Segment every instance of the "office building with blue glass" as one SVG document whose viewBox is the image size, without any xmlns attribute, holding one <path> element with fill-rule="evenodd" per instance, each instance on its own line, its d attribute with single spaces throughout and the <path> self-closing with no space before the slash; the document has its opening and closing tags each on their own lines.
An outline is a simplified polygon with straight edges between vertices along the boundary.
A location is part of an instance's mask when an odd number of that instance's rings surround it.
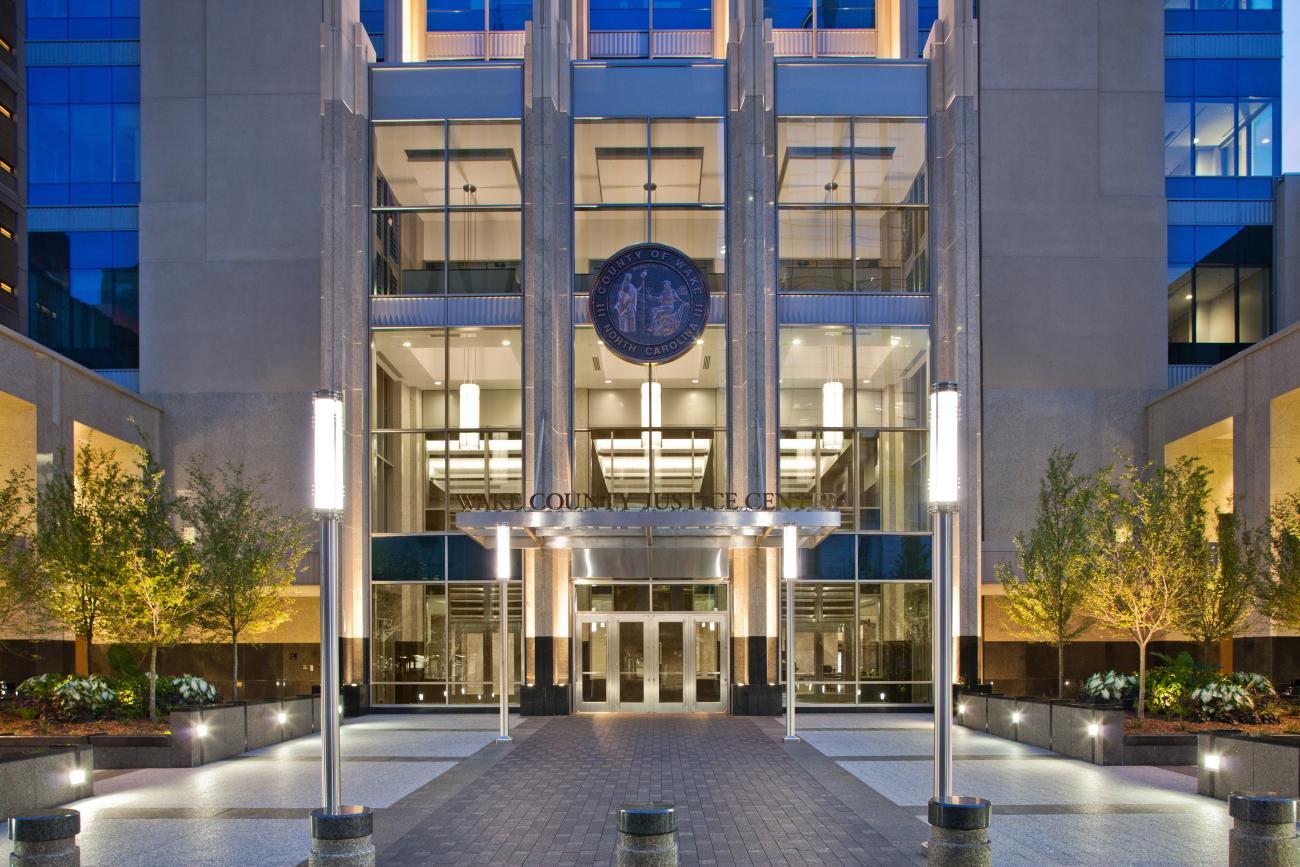
<svg viewBox="0 0 1300 867">
<path fill-rule="evenodd" d="M 795 690 L 802 705 L 853 708 L 919 706 L 931 702 L 931 516 L 927 505 L 928 391 L 936 381 L 962 387 L 962 486 L 955 538 L 959 674 L 1029 694 L 1055 685 L 1055 660 L 1008 625 L 995 575 L 1032 519 L 1046 455 L 1061 446 L 1091 470 L 1124 453 L 1162 461 L 1193 453 L 1214 465 L 1217 498 L 1256 516 L 1300 480 L 1284 458 L 1300 432 L 1300 193 L 1282 171 L 1278 4 L 1247 0 L 1117 4 L 1096 0 L 632 0 L 340 0 L 267 4 L 244 0 L 141 0 L 138 11 L 108 3 L 109 37 L 90 36 L 75 0 L 50 4 L 41 73 L 27 52 L 31 111 L 45 113 L 29 180 L 31 337 L 94 370 L 138 369 L 138 379 L 81 412 L 50 388 L 0 387 L 31 409 L 32 466 L 77 437 L 67 420 L 127 441 L 126 411 L 154 422 L 165 467 L 232 458 L 265 475 L 288 509 L 309 503 L 309 393 L 324 385 L 345 393 L 348 497 L 341 524 L 345 674 L 374 706 L 434 708 L 496 703 L 502 607 L 506 612 L 511 696 L 527 714 L 602 711 L 779 712 L 783 696 L 786 592 L 793 593 Z M 307 688 L 315 671 L 316 585 L 310 569 L 286 600 L 294 618 L 247 650 L 245 694 Z M 1239 661 L 1290 678 L 1295 637 L 1266 625 L 1239 640 Z M 1090 632 L 1077 643 L 1070 674 L 1127 665 L 1128 644 Z M 788 582 L 779 555 L 786 525 L 795 527 L 798 579 Z M 184 658 L 219 682 L 227 667 L 197 648 Z M 504 584 L 494 554 L 502 525 L 512 548 Z M 77 65 L 94 57 L 105 71 L 90 83 Z M 140 29 L 116 31 L 119 11 Z"/>
</svg>

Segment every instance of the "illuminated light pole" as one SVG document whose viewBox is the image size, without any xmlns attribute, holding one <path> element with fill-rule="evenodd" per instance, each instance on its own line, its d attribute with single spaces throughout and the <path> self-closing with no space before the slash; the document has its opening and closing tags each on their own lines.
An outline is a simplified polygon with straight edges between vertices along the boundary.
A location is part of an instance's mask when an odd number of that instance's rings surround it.
<svg viewBox="0 0 1300 867">
<path fill-rule="evenodd" d="M 960 485 L 959 468 L 959 391 L 956 382 L 934 383 L 930 393 L 929 468 L 929 502 L 934 515 L 932 571 L 933 671 L 934 714 L 934 799 L 942 801 L 952 796 L 953 630 L 953 516 L 957 509 Z"/>
<path fill-rule="evenodd" d="M 338 815 L 341 802 L 339 692 L 338 641 L 338 525 L 344 506 L 343 396 L 337 391 L 322 388 L 313 394 L 313 510 L 320 522 L 321 688 L 322 785 L 325 816 Z"/>
<path fill-rule="evenodd" d="M 511 571 L 510 530 L 507 524 L 497 524 L 495 535 L 496 543 L 495 556 L 496 576 L 499 583 L 500 601 L 500 629 L 499 672 L 500 712 L 498 743 L 508 743 L 513 740 L 509 732 L 509 709 L 508 705 L 510 686 L 508 674 L 508 588 Z"/>
<path fill-rule="evenodd" d="M 795 681 L 795 639 L 794 635 L 795 619 L 794 593 L 798 570 L 797 549 L 797 534 L 795 526 L 785 526 L 783 530 L 782 547 L 782 574 L 786 587 L 786 729 L 784 741 L 793 742 L 801 740 L 796 733 L 795 718 L 796 686 Z"/>
</svg>

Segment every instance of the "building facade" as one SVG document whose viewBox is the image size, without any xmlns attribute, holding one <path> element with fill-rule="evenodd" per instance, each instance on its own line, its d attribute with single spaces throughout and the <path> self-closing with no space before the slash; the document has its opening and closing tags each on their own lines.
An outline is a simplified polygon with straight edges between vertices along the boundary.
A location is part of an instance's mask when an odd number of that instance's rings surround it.
<svg viewBox="0 0 1300 867">
<path fill-rule="evenodd" d="M 527 714 L 651 710 L 777 713 L 783 700 L 785 593 L 793 592 L 796 694 L 806 706 L 919 706 L 931 702 L 931 517 L 927 506 L 928 392 L 937 381 L 962 387 L 962 490 L 956 530 L 958 673 L 1022 693 L 1042 691 L 1042 658 L 1006 624 L 994 571 L 1033 520 L 1039 476 L 1053 448 L 1076 452 L 1080 469 L 1195 452 L 1214 465 L 1224 491 L 1222 420 L 1237 418 L 1237 491 L 1257 513 L 1295 481 L 1283 473 L 1260 489 L 1259 437 L 1280 463 L 1291 437 L 1296 344 L 1286 331 L 1300 311 L 1296 197 L 1277 159 L 1280 24 L 1262 2 L 1055 0 L 700 0 L 694 3 L 341 1 L 144 0 L 139 4 L 31 3 L 23 21 L 48 20 L 40 85 L 53 119 L 138 105 L 139 152 L 100 186 L 69 177 L 39 189 L 41 234 L 64 236 L 68 265 L 32 271 L 30 297 L 80 298 L 76 286 L 117 287 L 124 269 L 138 279 L 138 393 L 155 415 L 161 456 L 182 491 L 189 459 L 236 460 L 268 480 L 286 510 L 309 503 L 309 394 L 322 385 L 343 391 L 347 408 L 348 505 L 342 520 L 344 674 L 374 706 L 431 708 L 496 703 L 504 611 L 512 698 Z M 683 309 L 651 265 L 627 274 L 640 309 L 591 306 L 608 269 L 663 249 L 699 281 L 698 330 L 667 360 L 644 364 L 611 338 L 609 319 L 679 328 Z M 294 590 L 295 619 L 248 650 L 246 695 L 306 686 L 315 671 L 316 588 L 310 567 Z M 1295 677 L 1288 635 L 1262 625 L 1241 652 L 1277 678 Z M 1081 672 L 1128 665 L 1129 647 L 1112 635 L 1088 633 L 1071 664 Z M 1221 393 L 1232 375 L 1282 403 L 1269 427 L 1259 401 L 1226 408 Z M 76 62 L 113 58 L 92 88 L 72 89 Z M 1256 342 L 1249 353 L 1171 393 L 1175 380 Z M 787 525 L 801 546 L 792 581 L 779 556 Z M 95 369 L 115 369 L 117 360 L 49 342 Z M 500 526 L 511 540 L 506 581 L 495 554 Z M 1226 104 L 1232 130 L 1201 146 Z M 225 666 L 198 652 L 188 656 L 220 681 Z M 71 255 L 109 238 L 107 261 Z M 75 16 L 107 20 L 109 37 L 94 36 Z M 1173 284 L 1192 306 L 1175 312 Z"/>
</svg>

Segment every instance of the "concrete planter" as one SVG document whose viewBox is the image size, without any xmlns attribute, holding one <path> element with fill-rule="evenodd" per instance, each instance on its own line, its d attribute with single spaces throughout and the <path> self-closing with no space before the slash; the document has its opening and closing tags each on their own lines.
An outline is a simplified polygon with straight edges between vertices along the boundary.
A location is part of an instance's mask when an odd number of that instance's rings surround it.
<svg viewBox="0 0 1300 867">
<path fill-rule="evenodd" d="M 1012 697 L 996 695 L 989 695 L 987 699 L 987 729 L 988 733 L 1010 740 L 1016 740 L 1015 725 L 1012 717 L 1017 708 L 1017 700 Z"/>
<path fill-rule="evenodd" d="M 1053 704 L 1053 740 L 1051 749 L 1059 754 L 1101 765 L 1124 765 L 1124 709 L 1115 705 L 1098 705 L 1058 702 Z"/>
<path fill-rule="evenodd" d="M 1151 735 L 1129 734 L 1124 736 L 1123 765 L 1155 765 L 1159 766 L 1192 765 L 1197 764 L 1198 740 L 1196 733 L 1186 734 L 1155 734 Z"/>
<path fill-rule="evenodd" d="M 1223 731 L 1198 734 L 1197 766 L 1198 793 L 1225 800 L 1235 791 L 1271 792 L 1288 797 L 1300 797 L 1300 736 L 1252 736 L 1238 732 Z M 1212 767 L 1211 756 L 1217 757 L 1217 769 Z"/>
<path fill-rule="evenodd" d="M 1052 728 L 1054 703 L 1048 700 L 1028 698 L 1017 698 L 1015 713 L 1019 715 L 1019 722 L 1013 724 L 1014 740 L 1045 749 L 1051 749 L 1053 733 Z"/>
<path fill-rule="evenodd" d="M 957 701 L 959 712 L 957 716 L 958 724 L 980 731 L 987 731 L 988 723 L 988 693 L 973 693 L 962 691 L 959 695 Z"/>
<path fill-rule="evenodd" d="M 58 746 L 0 751 L 0 819 L 57 806 L 93 795 L 93 757 L 92 746 Z M 82 771 L 80 782 L 74 782 L 72 771 Z"/>
</svg>

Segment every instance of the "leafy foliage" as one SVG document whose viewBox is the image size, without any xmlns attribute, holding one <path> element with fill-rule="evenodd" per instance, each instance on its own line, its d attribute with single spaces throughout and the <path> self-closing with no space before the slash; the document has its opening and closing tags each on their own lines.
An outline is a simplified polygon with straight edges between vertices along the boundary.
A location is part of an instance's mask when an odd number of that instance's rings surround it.
<svg viewBox="0 0 1300 867">
<path fill-rule="evenodd" d="M 1132 696 L 1137 687 L 1137 680 L 1135 676 L 1122 674 L 1110 670 L 1105 672 L 1092 674 L 1083 682 L 1082 691 L 1085 697 L 1094 702 L 1116 702 Z"/>
<path fill-rule="evenodd" d="M 1246 528 L 1237 513 L 1217 513 L 1218 539 L 1216 544 L 1197 547 L 1195 554 L 1204 557 L 1204 562 L 1199 565 L 1195 579 L 1188 582 L 1182 600 L 1180 627 L 1205 647 L 1205 661 L 1209 663 L 1213 646 L 1237 633 L 1249 613 L 1265 557 L 1259 535 Z"/>
<path fill-rule="evenodd" d="M 1264 556 L 1265 562 L 1257 584 L 1257 602 L 1261 610 L 1270 616 L 1277 623 L 1293 629 L 1300 629 L 1300 489 L 1282 497 L 1272 507 L 1266 532 Z"/>
<path fill-rule="evenodd" d="M 217 701 L 218 695 L 216 688 L 203 678 L 193 675 L 186 674 L 171 679 L 170 688 L 179 698 L 181 703 L 187 705 L 203 705 L 212 704 Z"/>
<path fill-rule="evenodd" d="M 194 528 L 194 557 L 199 576 L 206 589 L 205 601 L 197 613 L 202 626 L 228 640 L 233 648 L 232 697 L 238 697 L 238 643 L 244 633 L 270 630 L 287 620 L 290 614 L 283 600 L 283 592 L 292 582 L 310 548 L 303 519 L 280 514 L 262 492 L 265 479 L 249 480 L 241 465 L 227 464 L 210 473 L 197 461 L 192 461 L 187 468 L 192 495 L 180 506 L 185 520 Z"/>
<path fill-rule="evenodd" d="M 13 471 L 0 486 L 0 627 L 5 626 L 22 606 L 22 594 L 28 580 L 32 561 L 28 542 L 33 530 L 35 499 L 34 483 L 29 475 Z"/>
<path fill-rule="evenodd" d="M 1184 651 L 1173 657 L 1158 653 L 1154 655 L 1165 664 L 1151 669 L 1147 672 L 1147 710 L 1175 717 L 1184 718 L 1192 714 L 1192 694 L 1200 687 L 1213 682 L 1219 677 L 1217 667 L 1197 664 L 1190 653 Z"/>
<path fill-rule="evenodd" d="M 1184 458 L 1172 465 L 1137 468 L 1130 464 L 1116 474 L 1111 469 L 1099 475 L 1096 482 L 1096 507 L 1089 511 L 1085 567 L 1089 583 L 1083 606 L 1096 621 L 1126 633 L 1139 647 L 1138 714 L 1144 717 L 1146 701 L 1146 647 L 1153 638 L 1180 625 L 1190 584 L 1201 577 L 1207 559 L 1204 529 L 1209 495 L 1208 470 L 1194 459 Z"/>
<path fill-rule="evenodd" d="M 53 690 L 51 700 L 59 717 L 71 719 L 101 719 L 115 709 L 117 697 L 113 689 L 104 679 L 97 675 L 68 677 Z"/>
<path fill-rule="evenodd" d="M 1020 578 L 1003 563 L 997 567 L 997 575 L 1005 594 L 1005 603 L 1009 616 L 1020 628 L 1020 638 L 1051 643 L 1058 649 L 1058 698 L 1064 694 L 1064 645 L 1087 629 L 1087 622 L 1078 615 L 1086 593 L 1084 565 L 1087 522 L 1094 492 L 1087 479 L 1073 474 L 1076 455 L 1055 449 L 1049 457 L 1046 472 L 1040 484 L 1036 522 L 1027 536 L 1018 534 L 1015 541 Z"/>
</svg>

